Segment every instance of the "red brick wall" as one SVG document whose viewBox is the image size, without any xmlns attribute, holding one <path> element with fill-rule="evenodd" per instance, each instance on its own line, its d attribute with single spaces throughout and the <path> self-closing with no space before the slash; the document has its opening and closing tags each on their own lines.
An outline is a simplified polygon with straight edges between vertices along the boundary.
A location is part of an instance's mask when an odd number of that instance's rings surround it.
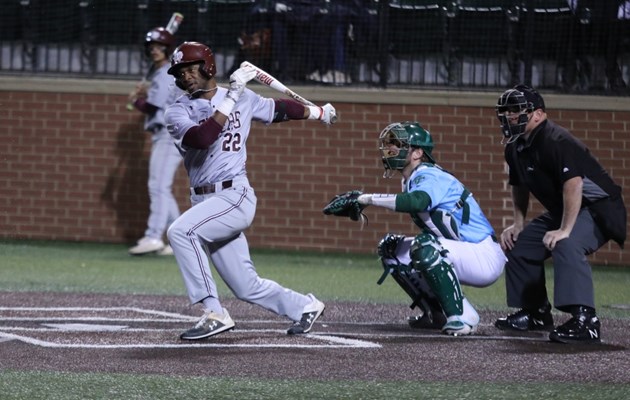
<svg viewBox="0 0 630 400">
<path fill-rule="evenodd" d="M 498 233 L 511 221 L 511 204 L 503 161 L 501 139 L 493 108 L 497 95 L 446 93 L 427 98 L 426 104 L 408 93 L 395 96 L 374 92 L 368 95 L 342 88 L 340 94 L 319 94 L 321 101 L 334 97 L 340 121 L 330 129 L 312 121 L 295 121 L 266 127 L 260 123 L 254 126 L 248 142 L 248 171 L 259 200 L 256 219 L 247 233 L 252 247 L 324 252 L 374 253 L 376 243 L 387 232 L 411 233 L 415 231 L 407 216 L 375 208 L 367 209 L 369 224 L 362 229 L 358 223 L 321 214 L 321 208 L 334 194 L 351 189 L 361 189 L 367 192 L 398 192 L 400 179 L 384 179 L 376 139 L 381 129 L 390 121 L 417 120 L 431 131 L 437 144 L 434 154 L 440 164 L 458 176 L 474 194 Z M 62 94 L 57 90 L 39 90 L 0 89 L 2 112 L 0 119 L 0 238 L 19 238 L 130 243 L 142 236 L 148 215 L 147 170 L 150 143 L 148 134 L 143 132 L 141 115 L 125 110 L 125 95 L 118 89 L 105 94 L 81 93 L 80 87 Z M 621 111 L 585 111 L 568 104 L 564 110 L 562 95 L 547 100 L 550 118 L 569 128 L 590 147 L 624 190 L 625 199 L 630 199 L 628 162 L 630 155 L 630 109 L 622 98 Z M 595 263 L 630 264 L 630 253 L 621 251 L 616 245 L 608 244 L 593 257 Z M 187 180 L 183 167 L 176 176 L 176 193 L 182 209 L 187 209 Z M 541 208 L 534 203 L 532 215 Z M 310 96 L 318 97 L 317 88 Z"/>
</svg>

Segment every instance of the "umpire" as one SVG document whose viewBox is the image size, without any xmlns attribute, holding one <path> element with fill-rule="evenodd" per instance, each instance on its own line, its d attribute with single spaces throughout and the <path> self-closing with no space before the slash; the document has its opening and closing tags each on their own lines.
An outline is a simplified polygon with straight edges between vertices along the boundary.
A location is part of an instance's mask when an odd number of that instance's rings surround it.
<svg viewBox="0 0 630 400">
<path fill-rule="evenodd" d="M 554 307 L 573 316 L 568 321 L 552 330 L 549 336 L 551 341 L 565 343 L 592 343 L 600 341 L 600 322 L 596 314 L 591 268 L 586 257 L 612 239 L 622 247 L 626 237 L 626 211 L 620 189 L 585 145 L 564 128 L 547 119 L 544 100 L 536 90 L 521 84 L 500 95 L 496 107 L 496 113 L 501 125 L 505 147 L 505 159 L 508 165 L 514 212 L 514 223 L 503 231 L 499 242 L 507 254 L 506 275 L 507 305 L 521 310 L 495 321 L 495 326 L 500 329 L 520 331 L 553 329 L 553 320 L 545 283 L 544 261 L 552 257 L 554 272 Z M 546 208 L 544 213 L 525 225 L 530 193 Z"/>
</svg>

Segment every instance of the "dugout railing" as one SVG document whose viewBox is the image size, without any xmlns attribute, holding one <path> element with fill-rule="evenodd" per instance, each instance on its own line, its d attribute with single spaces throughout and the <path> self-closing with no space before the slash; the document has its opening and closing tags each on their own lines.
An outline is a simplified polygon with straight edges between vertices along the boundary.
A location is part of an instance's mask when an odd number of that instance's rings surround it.
<svg viewBox="0 0 630 400">
<path fill-rule="evenodd" d="M 580 0 L 574 9 L 572 0 L 291 0 L 284 1 L 253 0 L 2 0 L 0 18 L 0 74 L 57 75 L 115 79 L 137 79 L 149 67 L 143 53 L 144 34 L 151 28 L 165 25 L 174 11 L 184 13 L 184 20 L 176 36 L 179 41 L 193 40 L 207 43 L 215 50 L 219 79 L 225 78 L 244 58 L 257 63 L 279 78 L 290 83 L 343 86 L 422 87 L 452 89 L 495 90 L 521 81 L 545 89 L 580 93 L 625 95 L 630 69 L 630 2 L 614 0 Z"/>
</svg>

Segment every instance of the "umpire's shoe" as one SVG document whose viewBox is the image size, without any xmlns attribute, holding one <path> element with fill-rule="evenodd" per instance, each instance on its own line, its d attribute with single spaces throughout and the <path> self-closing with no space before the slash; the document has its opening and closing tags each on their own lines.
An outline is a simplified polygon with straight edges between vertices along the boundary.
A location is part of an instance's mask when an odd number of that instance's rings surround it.
<svg viewBox="0 0 630 400">
<path fill-rule="evenodd" d="M 549 334 L 549 339 L 554 342 L 565 343 L 588 344 L 601 342 L 600 335 L 600 329 L 601 325 L 599 320 L 595 313 L 595 310 L 589 307 L 580 306 L 570 319 L 564 324 L 559 326 Z"/>
<path fill-rule="evenodd" d="M 499 318 L 495 323 L 495 327 L 501 330 L 526 331 L 543 330 L 551 330 L 553 327 L 553 318 L 551 312 L 551 306 L 548 302 L 545 306 L 535 310 L 522 309 L 503 318 Z"/>
<path fill-rule="evenodd" d="M 307 333 L 312 329 L 313 325 L 318 318 L 322 315 L 325 308 L 325 304 L 316 299 L 313 294 L 307 294 L 313 301 L 306 306 L 305 305 L 304 311 L 300 320 L 295 322 L 287 331 L 287 334 L 291 335 L 296 334 L 303 334 Z"/>
<path fill-rule="evenodd" d="M 199 340 L 233 329 L 235 325 L 229 314 L 225 308 L 223 308 L 223 315 L 211 311 L 207 311 L 193 328 L 181 334 L 180 337 L 183 340 Z"/>
</svg>

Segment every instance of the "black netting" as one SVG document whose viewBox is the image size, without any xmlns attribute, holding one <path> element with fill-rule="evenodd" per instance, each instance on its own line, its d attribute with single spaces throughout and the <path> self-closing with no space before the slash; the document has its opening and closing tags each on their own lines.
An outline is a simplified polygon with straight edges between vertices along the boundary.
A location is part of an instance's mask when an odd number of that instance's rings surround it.
<svg viewBox="0 0 630 400">
<path fill-rule="evenodd" d="M 625 13 L 622 7 L 630 2 L 613 0 L 375 0 L 1 0 L 0 72 L 46 73 L 137 78 L 147 66 L 142 51 L 144 35 L 152 28 L 166 25 L 173 12 L 183 13 L 184 20 L 176 36 L 178 41 L 193 40 L 209 44 L 217 54 L 218 76 L 225 77 L 246 58 L 284 80 L 305 84 L 496 88 L 524 82 L 540 87 L 589 93 L 622 87 L 628 79 L 630 61 L 629 11 Z"/>
</svg>

